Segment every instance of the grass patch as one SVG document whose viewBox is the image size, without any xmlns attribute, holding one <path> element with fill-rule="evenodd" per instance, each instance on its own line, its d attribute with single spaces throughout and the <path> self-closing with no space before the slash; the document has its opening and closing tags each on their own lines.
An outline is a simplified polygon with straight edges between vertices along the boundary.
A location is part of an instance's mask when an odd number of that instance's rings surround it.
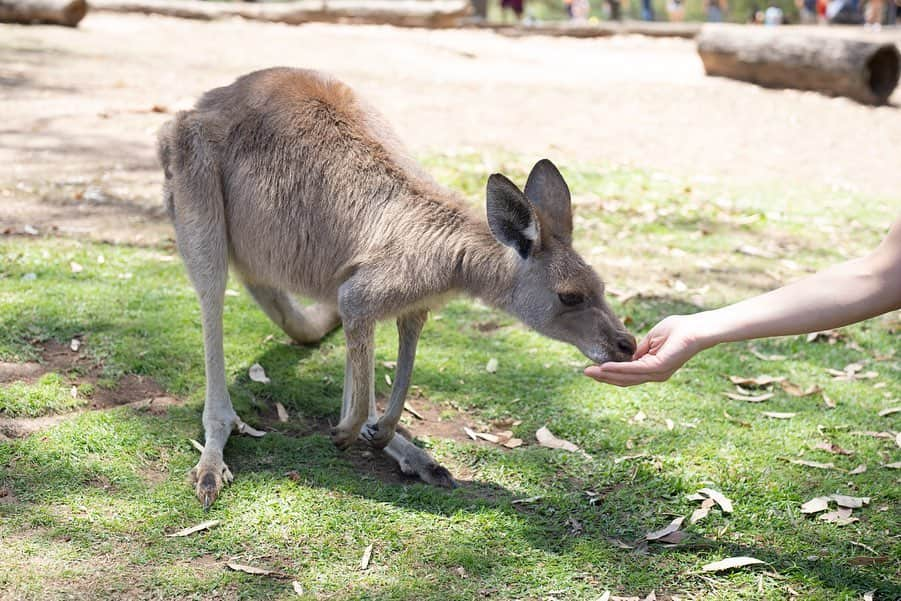
<svg viewBox="0 0 901 601">
<path fill-rule="evenodd" d="M 81 388 L 74 387 L 68 384 L 58 373 L 47 373 L 40 377 L 35 383 L 15 382 L 5 386 L 0 386 L 0 414 L 12 417 L 32 417 L 71 410 L 85 404 L 92 391 L 93 387 L 88 384 Z"/>
<path fill-rule="evenodd" d="M 855 599 L 873 589 L 877 599 L 901 596 L 897 472 L 880 466 L 900 459 L 895 442 L 859 433 L 899 430 L 898 416 L 877 416 L 901 396 L 899 357 L 877 360 L 897 348 L 898 314 L 846 328 L 837 344 L 807 343 L 802 336 L 757 342 L 760 353 L 787 355 L 785 362 L 763 361 L 745 344 L 724 345 L 701 355 L 665 384 L 621 390 L 599 385 L 579 375 L 585 360 L 575 350 L 529 332 L 508 317 L 469 300 L 452 301 L 426 325 L 413 378 L 423 402 L 485 426 L 498 417 L 523 420 L 513 431 L 527 443 L 514 451 L 433 437 L 419 441 L 466 482 L 452 492 L 385 477 L 382 458 L 335 451 L 321 425 L 337 419 L 344 357 L 343 336 L 337 331 L 316 348 L 292 347 L 243 292 L 225 300 L 225 348 L 231 395 L 239 414 L 252 425 L 265 426 L 275 401 L 285 405 L 293 419 L 261 439 L 233 437 L 225 454 L 237 480 L 204 515 L 183 476 L 198 458 L 186 438 L 200 438 L 203 377 L 199 307 L 174 249 L 114 246 L 63 239 L 0 238 L 0 360 L 34 360 L 41 342 L 79 338 L 101 381 L 111 386 L 127 375 L 147 376 L 187 403 L 160 415 L 132 408 L 87 412 L 28 438 L 0 441 L 0 538 L 0 589 L 17 598 L 290 598 L 290 582 L 224 570 L 227 559 L 278 570 L 301 583 L 310 596 L 337 599 L 596 599 L 605 588 L 624 595 L 716 599 Z M 699 310 L 743 297 L 874 246 L 893 217 L 890 204 L 847 198 L 837 193 L 740 189 L 629 169 L 587 165 L 564 172 L 576 196 L 576 244 L 614 288 L 642 293 L 615 309 L 641 334 L 667 313 Z M 736 501 L 733 515 L 714 511 L 675 549 L 624 550 L 611 540 L 633 542 L 697 506 L 684 498 L 705 485 L 717 488 Z M 480 205 L 486 172 L 502 170 L 522 182 L 529 164 L 517 157 L 502 157 L 489 166 L 480 155 L 427 158 L 428 169 Z M 726 399 L 727 376 L 764 374 L 786 377 L 802 387 L 819 383 L 838 406 L 830 411 L 818 396 L 797 398 L 780 391 L 762 406 Z M 801 502 L 833 492 L 873 498 L 856 523 L 840 527 L 799 514 Z M 0 385 L 0 412 L 7 417 L 64 410 L 55 394 L 69 391 L 61 377 L 49 374 L 46 391 L 24 410 L 22 384 Z M 767 567 L 701 577 L 700 565 L 732 555 L 751 555 L 768 562 Z M 377 329 L 377 393 L 387 394 L 385 362 L 395 360 L 396 334 L 389 323 Z M 537 447 L 533 432 L 545 424 L 589 453 L 587 457 Z M 859 360 L 879 378 L 839 383 L 825 372 Z M 169 532 L 212 518 L 223 520 L 218 528 L 183 539 L 165 538 Z M 796 457 L 834 463 L 839 470 L 817 470 L 787 462 Z M 813 447 L 824 439 L 855 452 L 853 456 L 830 455 Z M 245 374 L 253 362 L 264 366 L 272 384 L 253 383 Z M 375 545 L 370 570 L 358 569 L 366 545 Z M 796 413 L 791 420 L 765 420 L 762 410 Z M 859 556 L 884 557 L 881 564 L 853 565 Z M 496 375 L 483 369 L 491 356 L 500 360 Z M 869 469 L 861 475 L 846 473 L 862 462 Z M 768 257 L 739 252 L 752 245 Z M 72 274 L 71 260 L 85 267 Z"/>
</svg>

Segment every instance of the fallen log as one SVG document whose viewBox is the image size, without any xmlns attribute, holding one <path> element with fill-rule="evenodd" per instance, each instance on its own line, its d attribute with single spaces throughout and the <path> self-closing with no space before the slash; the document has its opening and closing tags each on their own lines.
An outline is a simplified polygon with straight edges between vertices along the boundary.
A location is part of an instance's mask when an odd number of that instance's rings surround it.
<svg viewBox="0 0 901 601">
<path fill-rule="evenodd" d="M 87 4 L 85 0 L 0 0 L 0 22 L 26 24 L 51 24 L 75 27 L 87 12 Z"/>
<path fill-rule="evenodd" d="M 754 27 L 718 25 L 704 27 L 697 38 L 697 49 L 708 75 L 726 77 L 755 83 L 766 87 L 793 88 L 849 97 L 862 103 L 877 105 L 885 103 L 898 84 L 901 67 L 901 56 L 896 45 L 887 41 L 870 41 L 839 36 L 796 33 L 788 27 Z"/>
<path fill-rule="evenodd" d="M 652 37 L 673 37 L 689 39 L 694 38 L 701 29 L 701 25 L 697 23 L 677 23 L 629 21 L 617 22 L 584 23 L 574 22 L 550 22 L 534 24 L 507 25 L 501 24 L 475 23 L 470 26 L 495 30 L 498 34 L 510 37 L 524 37 L 535 35 L 558 37 L 593 38 L 620 35 L 642 35 Z"/>
<path fill-rule="evenodd" d="M 103 12 L 137 13 L 161 15 L 204 20 L 239 17 L 251 20 L 296 24 L 315 22 L 369 24 L 383 24 L 410 27 L 445 28 L 456 27 L 470 11 L 470 2 L 466 0 L 327 0 L 303 0 L 267 3 L 225 2 L 209 2 L 197 0 L 91 0 L 91 9 Z"/>
</svg>

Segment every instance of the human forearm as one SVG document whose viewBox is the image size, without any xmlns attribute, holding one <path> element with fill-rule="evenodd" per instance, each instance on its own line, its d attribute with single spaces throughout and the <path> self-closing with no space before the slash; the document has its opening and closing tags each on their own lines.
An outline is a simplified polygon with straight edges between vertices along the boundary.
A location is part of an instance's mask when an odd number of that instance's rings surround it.
<svg viewBox="0 0 901 601">
<path fill-rule="evenodd" d="M 899 308 L 901 304 L 901 269 L 886 262 L 883 256 L 874 255 L 846 262 L 768 293 L 725 307 L 705 313 L 699 337 L 700 345 L 705 348 L 723 342 L 775 336 L 792 335 L 838 327 L 859 321 Z"/>
</svg>

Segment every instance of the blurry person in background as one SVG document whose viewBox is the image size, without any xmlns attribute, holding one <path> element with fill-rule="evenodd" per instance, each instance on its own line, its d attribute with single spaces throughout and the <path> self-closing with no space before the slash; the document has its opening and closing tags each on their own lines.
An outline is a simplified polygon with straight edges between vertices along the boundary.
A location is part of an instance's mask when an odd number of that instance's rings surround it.
<svg viewBox="0 0 901 601">
<path fill-rule="evenodd" d="M 641 0 L 641 9 L 642 19 L 645 21 L 655 21 L 655 16 L 654 11 L 651 0 Z"/>
<path fill-rule="evenodd" d="M 803 25 L 812 25 L 818 23 L 817 15 L 818 11 L 817 6 L 817 0 L 796 0 L 796 5 L 799 11 L 800 23 Z"/>
<path fill-rule="evenodd" d="M 609 8 L 609 19 L 617 21 L 621 20 L 621 7 L 620 0 L 607 0 L 607 4 Z"/>
<path fill-rule="evenodd" d="M 668 0 L 666 6 L 669 20 L 673 22 L 682 22 L 684 18 L 685 9 L 683 0 Z"/>
<path fill-rule="evenodd" d="M 865 12 L 865 28 L 875 30 L 877 31 L 881 29 L 882 19 L 884 11 L 884 4 L 883 0 L 868 0 Z"/>
<path fill-rule="evenodd" d="M 590 6 L 588 0 L 572 0 L 571 8 L 572 14 L 571 18 L 576 21 L 583 22 L 587 20 L 590 13 Z"/>
<path fill-rule="evenodd" d="M 574 18 L 573 17 L 572 4 L 572 0 L 563 0 L 563 3 L 567 14 L 570 19 Z"/>
<path fill-rule="evenodd" d="M 723 20 L 724 14 L 728 7 L 727 0 L 705 0 L 705 5 L 708 22 L 722 22 Z"/>
<path fill-rule="evenodd" d="M 524 6 L 524 0 L 501 0 L 501 7 L 504 22 L 507 22 L 509 12 L 512 11 L 513 15 L 513 21 L 516 22 L 522 18 Z"/>
<path fill-rule="evenodd" d="M 771 4 L 766 10 L 764 14 L 764 24 L 768 26 L 775 26 L 782 25 L 784 16 L 783 11 L 777 6 Z"/>
</svg>

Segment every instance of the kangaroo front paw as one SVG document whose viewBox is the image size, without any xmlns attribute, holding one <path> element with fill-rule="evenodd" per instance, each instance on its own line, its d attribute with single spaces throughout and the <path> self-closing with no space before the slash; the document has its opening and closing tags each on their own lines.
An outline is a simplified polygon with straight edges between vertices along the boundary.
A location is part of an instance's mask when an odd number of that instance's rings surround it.
<svg viewBox="0 0 901 601">
<path fill-rule="evenodd" d="M 395 436 L 396 428 L 396 424 L 385 424 L 381 418 L 376 422 L 370 422 L 365 425 L 361 431 L 361 435 L 369 444 L 375 448 L 381 449 L 387 446 Z"/>
<path fill-rule="evenodd" d="M 195 488 L 195 494 L 203 506 L 204 510 L 208 510 L 216 499 L 224 485 L 232 482 L 233 476 L 228 467 L 220 461 L 218 465 L 212 465 L 200 463 L 190 471 L 190 475 L 191 481 Z"/>
</svg>

